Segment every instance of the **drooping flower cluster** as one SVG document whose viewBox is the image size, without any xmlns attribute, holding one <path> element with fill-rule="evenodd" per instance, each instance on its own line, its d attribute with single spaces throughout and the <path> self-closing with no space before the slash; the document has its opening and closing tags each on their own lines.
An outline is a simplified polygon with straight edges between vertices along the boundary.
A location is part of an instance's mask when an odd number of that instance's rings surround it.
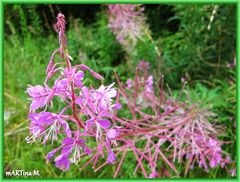
<svg viewBox="0 0 240 182">
<path fill-rule="evenodd" d="M 198 167 L 203 167 L 207 171 L 209 171 L 209 167 L 214 168 L 219 165 L 223 168 L 225 165 L 231 161 L 229 156 L 222 152 L 221 146 L 224 142 L 217 140 L 218 133 L 214 127 L 214 125 L 208 122 L 207 118 L 215 116 L 214 114 L 208 111 L 203 109 L 203 110 L 197 112 L 188 125 L 185 125 L 180 128 L 180 130 L 176 131 L 176 141 L 173 145 L 175 151 L 174 156 L 174 160 L 177 159 L 180 163 L 185 155 L 188 160 L 188 163 L 186 173 L 189 168 L 193 168 L 194 163 L 198 163 Z"/>
<path fill-rule="evenodd" d="M 109 4 L 108 7 L 109 20 L 108 25 L 109 27 L 112 31 L 118 41 L 125 46 L 132 47 L 134 47 L 137 42 L 137 39 L 142 39 L 142 35 L 144 34 L 144 31 L 147 27 L 145 23 L 145 19 L 143 15 L 144 8 L 141 5 L 137 4 Z"/>
<path fill-rule="evenodd" d="M 71 163 L 77 163 L 80 159 L 81 155 L 86 154 L 91 155 L 91 149 L 87 147 L 86 140 L 82 139 L 85 137 L 95 137 L 98 145 L 103 145 L 109 141 L 108 139 L 104 138 L 111 127 L 111 120 L 113 116 L 113 112 L 117 108 L 118 104 L 113 104 L 113 100 L 117 95 L 117 90 L 113 87 L 114 83 L 108 86 L 101 85 L 98 89 L 88 88 L 84 83 L 85 71 L 89 71 L 96 79 L 103 80 L 102 76 L 95 72 L 85 65 L 81 65 L 71 66 L 72 57 L 69 54 L 67 48 L 67 41 L 65 33 L 65 29 L 66 23 L 64 15 L 60 13 L 57 17 L 57 21 L 56 26 L 59 33 L 59 48 L 53 52 L 49 63 L 46 70 L 46 78 L 43 85 L 29 86 L 27 90 L 31 100 L 29 119 L 31 120 L 30 127 L 29 126 L 31 135 L 26 138 L 28 143 L 32 143 L 37 140 L 41 141 L 46 146 L 49 142 L 53 143 L 63 137 L 62 144 L 57 148 L 47 154 L 46 159 L 48 162 L 59 152 L 61 153 L 54 159 L 56 167 L 62 170 L 68 170 Z M 61 111 L 57 113 L 49 112 L 50 106 L 54 107 L 54 100 L 56 97 L 60 98 L 64 106 Z M 108 162 L 113 163 L 115 162 L 115 157 L 110 145 L 106 147 L 109 157 Z M 51 79 L 58 74 L 58 76 L 51 88 L 48 84 L 50 79 Z M 54 59 L 58 52 L 62 61 L 55 63 Z"/>
<path fill-rule="evenodd" d="M 128 79 L 125 85 L 120 81 L 117 75 L 115 75 L 119 85 L 119 91 L 120 95 L 117 98 L 122 104 L 123 109 L 118 112 L 125 112 L 124 117 L 118 117 L 118 114 L 114 117 L 113 128 L 107 131 L 107 136 L 108 144 L 105 146 L 115 146 L 116 154 L 110 158 L 116 160 L 117 166 L 114 175 L 115 179 L 118 175 L 120 170 L 124 162 L 130 162 L 124 158 L 131 152 L 135 158 L 131 158 L 131 162 L 136 164 L 134 174 L 140 171 L 145 178 L 169 177 L 171 174 L 180 175 L 175 165 L 176 160 L 184 165 L 186 174 L 196 164 L 208 171 L 208 165 L 212 168 L 219 166 L 223 167 L 230 162 L 230 157 L 222 151 L 221 146 L 224 142 L 217 139 L 218 132 L 214 129 L 214 125 L 208 122 L 208 119 L 214 115 L 207 110 L 198 108 L 198 105 L 179 101 L 183 90 L 177 98 L 170 95 L 163 91 L 164 80 L 162 75 L 158 87 L 158 94 L 154 90 L 154 82 L 153 77 L 146 72 L 146 69 L 141 70 L 138 64 L 139 71 L 137 68 L 134 80 Z M 106 162 L 96 167 L 97 163 L 99 162 L 98 157 L 101 153 L 96 151 L 96 155 L 89 159 L 82 169 L 86 166 L 91 164 L 95 172 L 98 171 L 107 164 Z M 165 169 L 163 170 L 159 164 L 160 160 L 162 165 L 167 165 L 170 170 Z M 118 161 L 115 159 L 119 156 L 121 156 Z"/>
</svg>

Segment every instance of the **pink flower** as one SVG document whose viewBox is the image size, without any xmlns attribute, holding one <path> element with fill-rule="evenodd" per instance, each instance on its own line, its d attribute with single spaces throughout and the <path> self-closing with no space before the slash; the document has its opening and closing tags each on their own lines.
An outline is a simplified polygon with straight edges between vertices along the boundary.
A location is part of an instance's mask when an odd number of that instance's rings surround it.
<svg viewBox="0 0 240 182">
<path fill-rule="evenodd" d="M 39 116 L 39 114 L 34 113 L 30 113 L 29 116 L 28 116 L 31 121 L 29 129 L 31 134 L 35 136 L 33 137 L 36 138 L 40 136 L 41 136 L 41 135 L 45 130 L 45 126 L 38 122 Z"/>
<path fill-rule="evenodd" d="M 69 80 L 68 78 L 62 78 L 64 79 L 56 80 L 54 86 L 54 87 L 56 90 L 56 95 L 58 95 L 63 98 L 67 97 L 71 97 L 71 92 Z M 74 69 L 70 71 L 69 70 L 67 71 L 65 70 L 64 76 L 69 77 L 73 77 L 74 82 L 76 87 L 80 88 L 84 86 L 83 85 L 82 81 L 84 76 L 84 72 L 80 71 L 79 70 L 76 74 L 75 72 L 76 70 Z"/>
<path fill-rule="evenodd" d="M 113 164 L 116 162 L 116 157 L 112 150 L 110 148 L 108 151 L 107 149 L 108 155 L 107 162 Z"/>
<path fill-rule="evenodd" d="M 84 86 L 83 85 L 82 81 L 84 76 L 84 72 L 82 71 L 78 71 L 74 76 L 74 82 L 76 86 L 80 88 Z"/>
<path fill-rule="evenodd" d="M 131 90 L 130 89 L 132 88 L 133 84 L 131 79 L 127 79 L 126 83 L 127 85 L 127 89 Z"/>
<path fill-rule="evenodd" d="M 111 149 L 111 146 L 109 138 L 108 140 L 107 138 L 106 142 L 105 142 L 108 155 L 107 161 L 108 163 L 113 164 L 116 162 L 116 157 L 114 153 Z"/>
<path fill-rule="evenodd" d="M 31 120 L 30 127 L 30 132 L 32 135 L 31 137 L 27 137 L 26 139 L 28 143 L 32 143 L 34 142 L 36 138 L 38 138 L 42 136 L 44 137 L 44 139 L 42 143 L 46 143 L 48 139 L 54 140 L 57 140 L 57 136 L 61 128 L 62 127 L 63 127 L 65 134 L 69 137 L 71 137 L 71 131 L 68 124 L 62 117 L 62 116 L 52 113 L 43 111 L 44 112 L 29 114 L 29 119 Z"/>
<path fill-rule="evenodd" d="M 102 136 L 103 131 L 101 130 L 105 130 L 107 129 L 111 126 L 111 122 L 109 120 L 100 118 L 95 119 L 91 118 L 93 119 L 88 119 L 90 120 L 86 121 L 86 126 L 87 130 L 89 130 L 93 128 L 93 125 L 96 129 L 96 141 L 100 142 L 104 139 L 102 137 L 103 135 Z"/>
<path fill-rule="evenodd" d="M 27 88 L 27 92 L 31 98 L 32 102 L 30 106 L 30 110 L 34 111 L 45 106 L 46 105 L 48 100 L 49 100 L 50 93 L 51 93 L 49 89 L 39 85 L 35 86 L 30 86 Z"/>
<path fill-rule="evenodd" d="M 64 171 L 67 171 L 70 167 L 70 160 L 68 159 L 68 155 L 66 154 L 61 154 L 61 155 L 55 158 L 55 166 L 60 169 Z"/>
<path fill-rule="evenodd" d="M 149 70 L 150 66 L 149 62 L 142 60 L 138 63 L 138 65 L 137 66 L 139 70 L 144 71 L 145 71 Z"/>
<path fill-rule="evenodd" d="M 157 172 L 154 170 L 153 169 L 149 176 L 149 178 L 156 178 L 157 176 Z"/>
<path fill-rule="evenodd" d="M 145 85 L 145 89 L 146 93 L 153 93 L 154 92 L 153 87 L 153 76 L 149 76 L 147 80 L 147 84 Z"/>
<path fill-rule="evenodd" d="M 107 135 L 108 139 L 113 140 L 118 136 L 118 131 L 115 129 L 111 129 L 107 131 Z"/>
<path fill-rule="evenodd" d="M 98 130 L 100 128 L 104 129 L 108 129 L 111 125 L 111 122 L 109 120 L 105 119 L 90 119 L 86 121 L 87 128 L 89 129 L 95 124 Z"/>
<path fill-rule="evenodd" d="M 119 103 L 117 103 L 113 105 L 113 109 L 117 109 L 115 110 L 121 109 L 122 105 Z"/>
<path fill-rule="evenodd" d="M 62 145 L 56 149 L 55 149 L 47 154 L 46 159 L 48 161 L 50 161 L 53 156 L 60 150 L 61 150 L 61 154 L 55 158 L 55 166 L 60 169 L 64 171 L 68 170 L 70 166 L 71 163 L 73 163 L 77 164 L 80 160 L 81 155 L 82 151 L 84 151 L 89 155 L 91 155 L 91 151 L 90 150 L 85 144 L 86 141 L 82 139 L 65 138 L 62 142 Z M 73 157 L 69 159 L 70 156 L 72 156 Z"/>
<path fill-rule="evenodd" d="M 199 161 L 199 165 L 200 167 L 204 166 L 205 170 L 208 171 L 208 168 L 206 163 L 206 159 L 208 159 L 210 168 L 211 167 L 212 168 L 218 167 L 216 166 L 220 165 L 223 167 L 225 164 L 230 162 L 230 158 L 228 156 L 226 160 L 224 159 L 223 159 L 221 147 L 221 143 L 216 140 L 212 138 L 210 138 L 207 140 L 205 139 L 201 136 L 197 136 L 196 139 L 196 144 L 199 145 L 197 146 L 203 150 L 196 153 L 201 156 L 201 160 Z"/>
<path fill-rule="evenodd" d="M 110 4 L 109 6 L 108 4 L 109 21 L 108 25 L 109 27 L 112 31 L 115 36 L 116 34 L 116 38 L 121 44 L 130 46 L 134 46 L 136 43 L 138 38 L 142 39 L 141 38 L 144 31 L 145 19 L 143 15 L 144 8 L 141 5 L 137 4 Z"/>
<path fill-rule="evenodd" d="M 58 94 L 61 98 L 70 97 L 71 97 L 70 88 L 69 82 L 67 78 L 62 78 L 64 79 L 58 80 L 55 81 L 54 86 L 56 89 L 56 94 Z"/>
<path fill-rule="evenodd" d="M 111 87 L 115 84 L 113 82 L 111 85 L 104 87 L 106 86 L 101 85 L 97 90 L 93 92 L 91 96 L 93 99 L 94 104 L 96 105 L 99 111 L 105 111 L 109 110 L 109 108 L 113 107 L 112 102 L 113 101 L 112 98 L 116 97 L 117 93 L 116 89 Z"/>
</svg>

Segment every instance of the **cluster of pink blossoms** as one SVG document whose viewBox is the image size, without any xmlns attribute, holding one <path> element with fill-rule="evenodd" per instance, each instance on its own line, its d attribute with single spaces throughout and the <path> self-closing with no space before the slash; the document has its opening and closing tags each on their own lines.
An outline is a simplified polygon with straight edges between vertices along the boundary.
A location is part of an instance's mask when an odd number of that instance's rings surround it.
<svg viewBox="0 0 240 182">
<path fill-rule="evenodd" d="M 129 108 L 131 117 L 127 118 L 117 118 L 118 121 L 127 128 L 131 128 L 135 137 L 131 138 L 133 144 L 134 143 L 136 148 L 138 148 L 137 142 L 145 143 L 141 156 L 141 160 L 145 160 L 150 165 L 151 173 L 147 176 L 153 178 L 162 176 L 161 171 L 157 165 L 158 158 L 161 158 L 174 171 L 178 174 L 177 170 L 173 163 L 176 161 L 185 165 L 185 173 L 187 174 L 189 170 L 193 168 L 196 163 L 207 171 L 209 171 L 209 167 L 214 168 L 220 165 L 223 169 L 227 165 L 225 164 L 234 163 L 226 152 L 222 151 L 221 147 L 225 142 L 217 139 L 218 135 L 224 130 L 213 123 L 210 123 L 208 120 L 216 115 L 206 109 L 199 108 L 198 104 L 192 104 L 190 100 L 183 102 L 179 100 L 184 92 L 189 99 L 188 93 L 184 91 L 185 84 L 177 97 L 174 97 L 171 92 L 168 94 L 163 91 L 164 81 L 163 76 L 161 76 L 157 84 L 158 94 L 154 90 L 154 85 L 153 76 L 148 74 L 149 63 L 145 61 L 140 61 L 137 67 L 136 74 L 134 80 L 128 79 L 125 86 L 118 80 L 120 87 L 119 91 Z M 141 167 L 142 172 L 147 177 L 145 169 Z M 169 156 L 165 155 L 165 151 L 170 152 Z M 138 163 L 136 169 L 141 165 Z M 141 117 L 136 118 L 137 114 Z M 145 112 L 147 108 L 149 112 Z M 220 128 L 217 130 L 214 128 Z"/>
<path fill-rule="evenodd" d="M 143 15 L 144 7 L 138 4 L 110 4 L 108 6 L 109 20 L 108 25 L 109 27 L 112 31 L 118 41 L 125 46 L 133 46 L 137 43 L 137 39 L 141 39 L 144 32 L 145 26 L 145 19 Z"/>
<path fill-rule="evenodd" d="M 50 161 L 54 159 L 56 167 L 64 171 L 70 168 L 71 163 L 77 164 L 83 156 L 88 159 L 80 168 L 81 170 L 90 165 L 95 172 L 110 164 L 116 165 L 116 169 L 114 173 L 114 178 L 118 176 L 124 162 L 130 162 L 125 159 L 129 152 L 133 157 L 130 163 L 136 164 L 133 174 L 142 173 L 145 178 L 170 177 L 172 172 L 176 175 L 180 175 L 175 165 L 176 160 L 184 166 L 186 174 L 197 163 L 199 167 L 203 167 L 207 172 L 209 166 L 212 168 L 219 166 L 226 167 L 226 164 L 231 162 L 230 157 L 222 151 L 221 146 L 224 142 L 217 139 L 219 132 L 214 129 L 215 125 L 209 122 L 208 118 L 214 114 L 206 110 L 198 108 L 198 105 L 184 102 L 180 100 L 183 90 L 179 94 L 177 98 L 170 94 L 164 92 L 164 80 L 162 75 L 156 85 L 153 76 L 148 74 L 149 63 L 145 61 L 141 61 L 137 67 L 134 79 L 128 79 L 124 85 L 115 73 L 119 88 L 118 92 L 113 86 L 114 83 L 108 86 L 101 85 L 97 90 L 91 86 L 87 87 L 84 80 L 86 70 L 97 80 L 103 80 L 103 77 L 86 66 L 82 64 L 74 66 L 71 65 L 72 58 L 69 54 L 67 48 L 67 41 L 65 33 L 65 27 L 66 23 L 63 15 L 59 14 L 57 18 L 57 29 L 59 33 L 59 48 L 53 52 L 52 56 L 46 70 L 47 75 L 43 85 L 29 86 L 27 90 L 31 100 L 30 111 L 29 115 L 31 136 L 25 138 L 29 144 L 39 139 L 45 145 L 61 140 L 61 145 L 49 152 L 46 156 L 46 160 Z M 49 108 L 53 107 L 57 98 L 60 98 L 64 107 L 58 113 L 48 112 Z M 59 52 L 61 61 L 56 63 L 54 61 Z M 49 85 L 49 80 L 56 78 L 51 87 Z M 89 137 L 94 141 L 94 144 L 88 145 Z M 106 157 L 107 154 L 107 159 L 104 163 L 98 159 Z M 157 89 L 153 88 L 157 85 Z"/>
<path fill-rule="evenodd" d="M 113 111 L 119 108 L 120 104 L 113 104 L 113 100 L 117 95 L 117 90 L 113 87 L 114 83 L 108 86 L 101 85 L 98 89 L 90 88 L 84 85 L 84 81 L 85 71 L 89 71 L 96 79 L 103 80 L 102 76 L 95 72 L 85 65 L 81 64 L 81 65 L 72 66 L 71 63 L 72 59 L 67 50 L 67 41 L 65 33 L 65 27 L 66 23 L 63 14 L 58 14 L 56 27 L 57 27 L 59 34 L 59 41 L 60 47 L 54 51 L 46 70 L 47 75 L 43 85 L 29 86 L 27 90 L 31 100 L 29 119 L 31 120 L 30 127 L 31 136 L 25 138 L 29 144 L 39 139 L 45 145 L 52 143 L 60 138 L 64 137 L 60 146 L 47 154 L 46 160 L 48 161 L 59 152 L 59 155 L 54 159 L 56 167 L 57 167 L 63 170 L 68 170 L 71 163 L 77 163 L 83 153 L 91 155 L 92 151 L 87 146 L 86 141 L 82 138 L 88 136 L 96 138 L 96 141 L 99 146 L 105 146 L 108 153 L 108 157 L 107 161 L 110 163 L 115 163 L 115 156 L 111 149 L 107 136 L 107 132 L 111 139 L 114 129 L 111 129 L 111 122 Z M 59 113 L 53 113 L 46 110 L 53 106 L 55 97 L 59 97 L 65 106 Z M 58 76 L 51 88 L 48 84 L 49 80 L 58 74 Z M 54 59 L 58 52 L 60 54 L 61 62 L 54 63 Z M 104 150 L 99 147 L 98 149 Z"/>
</svg>

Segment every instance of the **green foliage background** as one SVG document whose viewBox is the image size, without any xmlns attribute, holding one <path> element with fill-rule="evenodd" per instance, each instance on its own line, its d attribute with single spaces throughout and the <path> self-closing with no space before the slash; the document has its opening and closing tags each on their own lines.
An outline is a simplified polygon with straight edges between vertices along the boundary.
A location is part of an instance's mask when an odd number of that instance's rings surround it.
<svg viewBox="0 0 240 182">
<path fill-rule="evenodd" d="M 236 5 L 219 5 L 210 29 L 207 29 L 214 6 L 215 5 L 145 5 L 145 13 L 150 31 L 143 41 L 139 41 L 132 51 L 128 51 L 116 41 L 115 37 L 107 27 L 107 20 L 106 7 L 98 5 L 45 5 L 27 5 L 4 5 L 5 28 L 4 41 L 4 171 L 10 171 L 16 169 L 24 169 L 28 171 L 39 168 L 42 178 L 111 178 L 117 166 L 109 166 L 96 173 L 90 168 L 80 171 L 78 166 L 72 166 L 70 170 L 64 173 L 53 167 L 53 164 L 45 164 L 45 153 L 51 150 L 51 146 L 43 147 L 39 144 L 28 145 L 25 141 L 28 131 L 27 126 L 29 122 L 27 118 L 29 102 L 25 91 L 28 84 L 35 85 L 40 84 L 44 81 L 46 65 L 52 52 L 58 45 L 57 35 L 53 30 L 54 17 L 60 9 L 66 16 L 68 23 L 67 31 L 68 41 L 68 48 L 74 60 L 74 64 L 84 63 L 103 75 L 104 75 L 106 84 L 116 81 L 113 73 L 115 70 L 123 81 L 134 75 L 135 67 L 140 60 L 150 61 L 151 71 L 157 80 L 159 73 L 165 74 L 165 80 L 175 93 L 181 89 L 182 79 L 188 80 L 188 90 L 193 101 L 202 100 L 202 107 L 209 107 L 218 115 L 217 120 L 226 126 L 225 135 L 219 138 L 232 142 L 224 147 L 234 161 L 236 154 L 236 80 L 235 67 L 230 67 L 226 65 L 233 63 L 236 52 Z M 172 175 L 172 177 L 203 177 L 211 178 L 220 177 L 231 177 L 225 170 L 220 168 L 212 169 L 207 173 L 197 167 L 185 176 L 184 171 L 180 164 L 176 164 L 181 176 Z M 119 176 L 133 178 L 143 177 L 140 173 L 134 176 L 132 170 L 135 162 L 130 162 L 123 166 Z M 156 46 L 160 50 L 160 55 L 155 51 Z M 127 156 L 126 160 L 131 161 L 131 156 Z M 89 78 L 88 82 L 93 83 Z"/>
</svg>

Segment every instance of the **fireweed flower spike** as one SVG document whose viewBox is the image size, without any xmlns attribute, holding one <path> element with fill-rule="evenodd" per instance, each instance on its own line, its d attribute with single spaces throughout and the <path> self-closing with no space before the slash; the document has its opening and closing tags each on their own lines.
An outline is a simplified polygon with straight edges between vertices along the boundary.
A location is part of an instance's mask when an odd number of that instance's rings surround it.
<svg viewBox="0 0 240 182">
<path fill-rule="evenodd" d="M 144 8 L 142 5 L 138 4 L 109 4 L 110 5 L 107 5 L 108 23 L 108 27 L 116 37 L 117 41 L 121 44 L 126 51 L 129 52 L 133 50 L 139 40 L 145 42 L 145 40 L 151 41 L 151 43 L 155 43 L 151 35 L 148 24 L 146 22 L 146 18 L 144 15 Z M 160 56 L 160 51 L 158 47 L 154 45 L 154 50 L 155 50 L 158 56 Z"/>
<path fill-rule="evenodd" d="M 108 7 L 109 20 L 108 25 L 109 27 L 112 31 L 118 41 L 125 46 L 132 47 L 134 47 L 137 41 L 137 39 L 141 39 L 142 38 L 142 34 L 147 27 L 145 23 L 145 19 L 143 15 L 144 8 L 141 5 L 137 4 L 109 4 Z"/>
<path fill-rule="evenodd" d="M 54 160 L 56 167 L 64 171 L 69 170 L 71 163 L 77 164 L 83 155 L 92 155 L 92 151 L 87 146 L 87 142 L 82 138 L 91 137 L 95 137 L 97 147 L 103 152 L 104 148 L 109 155 L 107 161 L 113 164 L 114 158 L 114 154 L 108 141 L 105 141 L 105 136 L 112 125 L 111 121 L 113 117 L 113 111 L 120 108 L 118 104 L 114 103 L 114 99 L 117 95 L 117 90 L 113 87 L 114 83 L 108 86 L 101 85 L 99 88 L 95 89 L 93 87 L 89 88 L 84 85 L 85 71 L 89 71 L 92 76 L 99 80 L 103 80 L 102 76 L 83 64 L 72 66 L 71 63 L 72 59 L 67 49 L 67 38 L 65 33 L 66 27 L 65 15 L 58 13 L 56 27 L 58 31 L 59 39 L 59 48 L 52 53 L 51 57 L 46 69 L 46 78 L 43 85 L 30 86 L 27 88 L 27 92 L 32 102 L 30 108 L 29 118 L 31 122 L 29 126 L 31 136 L 26 137 L 27 143 L 32 143 L 35 141 L 41 141 L 44 145 L 48 145 L 50 139 L 50 143 L 59 142 L 59 138 L 64 138 L 60 146 L 47 153 L 46 160 L 49 161 L 58 153 L 60 153 Z M 48 104 L 54 106 L 55 97 L 59 97 L 64 104 L 65 105 L 59 113 L 53 113 L 48 111 L 49 109 Z M 51 86 L 48 81 L 53 78 L 53 75 L 58 76 Z M 59 52 L 61 61 L 56 63 L 54 59 Z M 44 111 L 39 110 L 44 108 Z M 85 116 L 83 121 L 82 116 Z"/>
</svg>

